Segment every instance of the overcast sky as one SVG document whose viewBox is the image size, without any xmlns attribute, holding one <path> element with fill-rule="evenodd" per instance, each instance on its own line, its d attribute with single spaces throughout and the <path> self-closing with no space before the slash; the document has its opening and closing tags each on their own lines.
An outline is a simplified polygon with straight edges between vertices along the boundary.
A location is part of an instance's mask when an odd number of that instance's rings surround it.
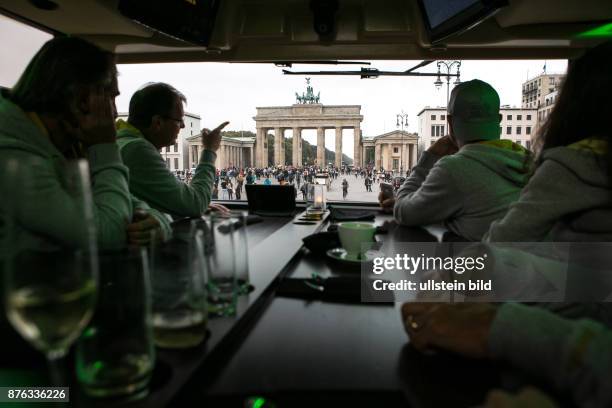
<svg viewBox="0 0 612 408">
<path fill-rule="evenodd" d="M 130 97 L 144 83 L 156 81 L 168 82 L 185 94 L 188 102 L 184 110 L 200 115 L 203 127 L 213 127 L 226 120 L 231 121 L 226 130 L 255 130 L 256 107 L 269 106 L 287 106 L 295 103 L 295 92 L 306 92 L 305 76 L 283 76 L 282 69 L 270 64 L 178 63 L 162 64 L 118 65 L 120 94 L 116 102 L 119 111 L 127 111 Z M 396 114 L 403 112 L 409 115 L 409 131 L 418 132 L 417 114 L 425 107 L 446 106 L 446 84 L 438 91 L 433 84 L 435 77 L 380 77 L 376 79 L 361 79 L 357 77 L 313 76 L 311 82 L 316 95 L 320 91 L 321 103 L 328 105 L 361 105 L 363 136 L 373 136 L 396 129 Z M 465 81 L 477 78 L 488 82 L 499 92 L 501 103 L 521 107 L 521 82 L 543 72 L 545 60 L 500 61 L 479 61 L 463 60 L 461 66 L 461 80 Z M 0 15 L 0 38 L 3 45 L 0 49 L 0 86 L 12 87 L 30 59 L 38 49 L 50 36 Z M 373 61 L 371 66 L 379 69 L 400 71 L 411 67 L 420 61 Z M 330 70 L 341 69 L 358 70 L 359 66 L 295 65 L 292 70 Z M 547 73 L 564 73 L 567 65 L 564 60 L 547 60 Z M 353 157 L 352 131 L 345 130 L 343 137 L 343 153 Z M 326 131 L 326 146 L 333 151 L 335 142 L 334 129 Z M 316 138 L 316 130 L 303 131 L 304 139 L 314 144 Z M 423 72 L 436 72 L 435 63 L 419 70 Z M 286 131 L 285 136 L 290 137 L 292 132 Z"/>
</svg>

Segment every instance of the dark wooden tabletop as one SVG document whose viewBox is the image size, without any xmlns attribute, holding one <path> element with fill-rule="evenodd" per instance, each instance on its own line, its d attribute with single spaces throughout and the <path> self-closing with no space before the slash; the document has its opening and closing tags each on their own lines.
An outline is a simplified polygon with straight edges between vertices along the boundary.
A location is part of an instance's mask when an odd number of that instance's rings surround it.
<svg viewBox="0 0 612 408">
<path fill-rule="evenodd" d="M 263 396 L 277 406 L 343 406 L 347 404 L 354 406 L 445 406 L 468 407 L 483 402 L 486 391 L 499 381 L 496 369 L 487 364 L 481 365 L 446 355 L 423 356 L 410 350 L 400 317 L 399 305 L 337 303 L 273 296 L 253 327 L 245 333 L 226 360 L 213 375 L 204 375 L 202 370 L 198 370 L 176 397 L 174 403 L 180 405 L 195 401 L 203 401 L 220 406 L 241 406 L 253 396 Z M 324 277 L 335 276 L 359 275 L 359 271 L 348 270 L 302 248 L 286 273 L 286 277 L 308 278 L 314 273 Z M 387 224 L 388 233 L 381 237 L 387 251 L 393 251 L 393 243 L 411 241 L 435 241 L 435 238 L 422 229 L 397 228 L 394 224 Z M 464 377 L 456 378 L 461 371 L 473 375 L 474 383 L 468 387 Z M 444 385 L 446 391 L 442 396 L 431 384 Z M 378 215 L 376 222 L 379 226 L 391 217 Z M 422 367 L 420 374 L 415 372 L 414 365 Z"/>
<path fill-rule="evenodd" d="M 248 295 L 240 298 L 236 317 L 209 319 L 210 336 L 204 345 L 188 350 L 175 351 L 158 349 L 156 368 L 148 396 L 138 401 L 95 401 L 84 398 L 74 391 L 77 406 L 129 406 L 142 407 L 192 406 L 196 403 L 209 406 L 249 406 L 249 400 L 262 395 L 275 406 L 405 406 L 443 406 L 450 401 L 457 402 L 446 406 L 467 407 L 482 402 L 485 391 L 498 382 L 498 370 L 486 365 L 480 365 L 445 355 L 423 356 L 410 349 L 400 318 L 399 305 L 346 303 L 299 299 L 277 295 L 280 283 L 296 278 L 310 278 L 313 273 L 323 277 L 344 276 L 359 277 L 359 271 L 349 270 L 303 248 L 302 238 L 328 227 L 330 223 L 320 222 L 314 225 L 292 224 L 292 218 L 267 218 L 261 223 L 248 226 L 250 280 L 255 289 Z M 391 216 L 378 214 L 375 223 L 386 227 L 387 233 L 379 236 L 384 252 L 393 253 L 396 243 L 410 241 L 436 241 L 426 230 L 401 228 L 389 223 Z M 470 373 L 473 383 L 468 385 L 461 372 Z M 442 394 L 435 389 L 434 384 L 445 387 Z"/>
</svg>

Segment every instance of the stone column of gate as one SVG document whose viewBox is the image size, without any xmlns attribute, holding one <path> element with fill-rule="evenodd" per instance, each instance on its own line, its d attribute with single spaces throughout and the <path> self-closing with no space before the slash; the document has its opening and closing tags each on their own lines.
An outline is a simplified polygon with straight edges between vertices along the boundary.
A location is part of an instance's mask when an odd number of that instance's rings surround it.
<svg viewBox="0 0 612 408">
<path fill-rule="evenodd" d="M 340 127 L 336 127 L 335 130 L 335 166 L 340 167 L 342 163 L 342 128 Z"/>
<path fill-rule="evenodd" d="M 301 137 L 301 128 L 300 131 L 300 137 L 298 140 L 299 149 L 298 158 L 298 164 L 300 167 L 303 166 L 303 141 Z"/>
<path fill-rule="evenodd" d="M 325 129 L 320 127 L 321 128 L 317 128 L 317 162 L 316 164 L 320 167 L 325 167 Z"/>
<path fill-rule="evenodd" d="M 255 142 L 253 146 L 253 155 L 254 161 L 253 163 L 254 167 L 260 167 L 260 157 L 261 139 L 260 135 L 261 133 L 261 129 L 257 127 L 256 132 Z"/>
<path fill-rule="evenodd" d="M 274 163 L 272 164 L 276 165 L 280 164 L 280 155 L 281 147 L 280 149 L 282 134 L 282 130 L 279 128 L 275 128 L 274 131 Z"/>
<path fill-rule="evenodd" d="M 361 133 L 360 128 L 361 127 L 357 126 L 354 129 L 354 160 L 353 165 L 359 167 L 361 167 L 362 163 L 361 162 Z"/>
<path fill-rule="evenodd" d="M 254 156 L 255 154 L 255 167 L 260 168 L 264 168 L 264 162 L 263 158 L 264 148 L 265 132 L 265 128 L 257 128 L 256 142 L 254 147 L 255 149 Z"/>
<path fill-rule="evenodd" d="M 284 129 L 280 129 L 280 133 L 279 152 L 279 164 L 283 166 L 286 164 L 286 158 L 285 143 L 286 141 L 284 135 Z"/>
<path fill-rule="evenodd" d="M 367 149 L 366 147 L 362 145 L 361 153 L 362 163 L 365 168 L 366 164 L 367 153 Z"/>
<path fill-rule="evenodd" d="M 416 166 L 418 158 L 417 156 L 418 150 L 418 140 L 417 142 L 411 145 L 411 161 L 412 167 Z"/>
<path fill-rule="evenodd" d="M 381 151 L 380 144 L 381 143 L 375 143 L 375 147 L 374 148 L 375 152 L 374 157 L 374 167 L 375 167 L 377 171 L 379 171 L 381 166 L 380 156 L 381 154 L 380 149 Z"/>
<path fill-rule="evenodd" d="M 269 129 L 265 129 L 263 134 L 262 137 L 262 144 L 261 159 L 262 167 L 268 167 L 269 163 L 269 146 L 267 146 L 268 141 L 267 134 Z"/>
<path fill-rule="evenodd" d="M 292 154 L 292 166 L 296 167 L 300 167 L 302 163 L 301 162 L 301 150 L 300 146 L 301 136 L 301 128 L 293 127 Z"/>
</svg>

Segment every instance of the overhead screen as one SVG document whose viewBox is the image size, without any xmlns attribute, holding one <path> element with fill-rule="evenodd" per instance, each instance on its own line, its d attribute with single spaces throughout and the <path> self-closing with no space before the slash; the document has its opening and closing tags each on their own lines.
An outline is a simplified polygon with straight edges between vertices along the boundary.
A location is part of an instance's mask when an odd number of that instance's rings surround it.
<svg viewBox="0 0 612 408">
<path fill-rule="evenodd" d="M 208 46 L 220 0 L 120 0 L 118 8 L 123 15 L 154 30 L 175 38 L 198 45 Z"/>
<path fill-rule="evenodd" d="M 508 5 L 508 0 L 418 0 L 424 19 L 426 29 L 432 43 L 438 42 L 450 36 L 471 28 L 493 14 L 502 7 Z"/>
</svg>

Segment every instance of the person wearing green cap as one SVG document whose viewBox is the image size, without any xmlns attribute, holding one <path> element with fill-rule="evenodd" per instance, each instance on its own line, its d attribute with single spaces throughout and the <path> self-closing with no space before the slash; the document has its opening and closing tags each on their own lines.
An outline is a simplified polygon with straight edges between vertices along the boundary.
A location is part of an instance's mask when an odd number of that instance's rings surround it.
<svg viewBox="0 0 612 408">
<path fill-rule="evenodd" d="M 530 155 L 527 150 L 508 140 L 500 140 L 500 101 L 497 92 L 488 84 L 478 79 L 459 84 L 453 89 L 448 108 L 449 135 L 443 137 L 422 154 L 417 164 L 394 198 L 380 201 L 383 209 L 392 210 L 396 220 L 400 225 L 415 226 L 442 223 L 452 232 L 466 239 L 474 241 L 480 240 L 489 228 L 491 222 L 503 216 L 511 203 L 517 200 L 521 190 L 528 180 Z"/>
</svg>

